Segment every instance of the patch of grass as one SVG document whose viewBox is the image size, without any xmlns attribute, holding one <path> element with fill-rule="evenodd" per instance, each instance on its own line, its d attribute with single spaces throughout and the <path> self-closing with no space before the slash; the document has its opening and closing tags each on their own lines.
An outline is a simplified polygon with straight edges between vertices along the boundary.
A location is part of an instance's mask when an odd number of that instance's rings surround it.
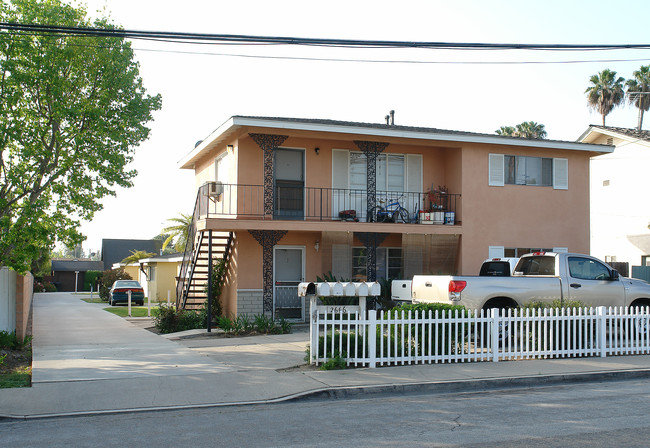
<svg viewBox="0 0 650 448">
<path fill-rule="evenodd" d="M 31 383 L 31 362 L 32 358 L 31 347 L 31 335 L 21 340 L 17 338 L 15 332 L 9 333 L 5 331 L 0 331 L 0 388 L 30 387 Z"/>
<path fill-rule="evenodd" d="M 10 388 L 31 387 L 31 367 L 27 366 L 27 367 L 18 368 L 13 372 L 4 374 L 0 374 L 0 388 Z"/>
<path fill-rule="evenodd" d="M 104 310 L 112 313 L 120 317 L 128 317 L 128 306 L 115 306 L 104 308 Z M 147 317 L 147 306 L 131 306 L 131 317 Z M 152 308 L 152 316 L 153 314 L 153 306 Z"/>
</svg>

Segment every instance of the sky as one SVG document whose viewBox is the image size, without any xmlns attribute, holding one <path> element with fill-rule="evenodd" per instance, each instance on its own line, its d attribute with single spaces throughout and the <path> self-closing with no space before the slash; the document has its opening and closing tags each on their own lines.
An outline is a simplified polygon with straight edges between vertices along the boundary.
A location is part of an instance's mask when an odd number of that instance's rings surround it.
<svg viewBox="0 0 650 448">
<path fill-rule="evenodd" d="M 627 50 L 576 52 L 432 50 L 414 49 L 344 49 L 286 46 L 238 45 L 197 45 L 133 41 L 133 46 L 147 92 L 162 95 L 163 107 L 153 115 L 150 138 L 137 147 L 132 167 L 139 171 L 132 188 L 116 190 L 116 196 L 103 199 L 103 210 L 81 226 L 85 251 L 98 251 L 103 238 L 149 239 L 159 234 L 169 218 L 192 212 L 196 194 L 193 171 L 179 169 L 179 160 L 232 115 L 333 119 L 358 122 L 383 123 L 390 110 L 395 110 L 395 124 L 486 133 L 493 133 L 501 126 L 533 121 L 545 125 L 549 139 L 574 141 L 592 124 L 601 124 L 601 116 L 588 108 L 585 92 L 590 76 L 608 67 L 627 79 L 642 65 L 650 65 L 650 50 Z M 91 17 L 107 15 L 116 23 L 129 30 L 380 40 L 497 43 L 562 44 L 611 44 L 650 43 L 646 18 L 650 16 L 650 3 L 644 0 L 609 2 L 599 0 L 477 1 L 383 1 L 183 0 L 88 0 L 84 2 Z M 625 104 L 606 117 L 608 126 L 636 127 L 638 110 Z"/>
</svg>

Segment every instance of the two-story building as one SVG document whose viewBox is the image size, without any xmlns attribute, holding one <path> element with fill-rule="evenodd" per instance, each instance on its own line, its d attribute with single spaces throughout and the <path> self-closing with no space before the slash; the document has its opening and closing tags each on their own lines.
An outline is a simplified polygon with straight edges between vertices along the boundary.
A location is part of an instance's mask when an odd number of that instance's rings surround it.
<svg viewBox="0 0 650 448">
<path fill-rule="evenodd" d="M 481 261 L 489 256 L 517 256 L 532 250 L 566 250 L 589 253 L 589 157 L 612 151 L 609 146 L 582 143 L 518 138 L 428 128 L 323 120 L 234 116 L 213 132 L 180 161 L 180 168 L 194 170 L 198 191 L 190 240 L 178 284 L 178 306 L 187 306 L 204 300 L 208 235 L 212 235 L 212 257 L 227 255 L 227 271 L 222 299 L 226 313 L 264 314 L 300 319 L 306 314 L 297 294 L 297 283 L 329 274 L 340 280 L 368 280 L 408 278 L 417 273 L 446 273 L 477 274 Z"/>
<path fill-rule="evenodd" d="M 650 203 L 636 195 L 641 193 L 650 165 L 650 131 L 607 126 L 591 125 L 579 138 L 580 142 L 612 145 L 614 149 L 611 153 L 591 159 L 591 254 L 609 263 L 626 263 L 630 266 L 650 266 Z"/>
</svg>

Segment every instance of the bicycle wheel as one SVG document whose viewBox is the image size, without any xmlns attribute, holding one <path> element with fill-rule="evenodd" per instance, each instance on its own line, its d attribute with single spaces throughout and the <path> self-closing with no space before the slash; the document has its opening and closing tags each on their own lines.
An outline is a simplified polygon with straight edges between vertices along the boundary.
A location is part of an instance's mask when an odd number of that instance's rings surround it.
<svg viewBox="0 0 650 448">
<path fill-rule="evenodd" d="M 410 217 L 408 212 L 404 207 L 400 208 L 398 212 L 399 216 L 398 218 L 401 222 L 405 223 L 409 223 L 410 221 Z"/>
</svg>

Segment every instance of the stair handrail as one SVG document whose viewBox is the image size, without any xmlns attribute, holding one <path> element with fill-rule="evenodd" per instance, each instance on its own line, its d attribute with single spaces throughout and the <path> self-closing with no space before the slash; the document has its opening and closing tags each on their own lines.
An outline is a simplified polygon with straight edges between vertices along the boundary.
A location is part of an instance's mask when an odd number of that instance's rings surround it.
<svg viewBox="0 0 650 448">
<path fill-rule="evenodd" d="M 196 224 L 201 212 L 201 199 L 205 194 L 206 185 L 202 185 L 198 190 L 191 222 L 188 226 L 188 235 L 183 254 L 183 257 L 178 280 L 176 287 L 176 309 L 180 309 L 184 308 L 187 299 L 189 287 L 191 280 L 191 276 L 187 276 L 190 265 L 194 265 L 194 255 L 196 251 L 195 242 L 196 232 L 197 228 Z"/>
</svg>

